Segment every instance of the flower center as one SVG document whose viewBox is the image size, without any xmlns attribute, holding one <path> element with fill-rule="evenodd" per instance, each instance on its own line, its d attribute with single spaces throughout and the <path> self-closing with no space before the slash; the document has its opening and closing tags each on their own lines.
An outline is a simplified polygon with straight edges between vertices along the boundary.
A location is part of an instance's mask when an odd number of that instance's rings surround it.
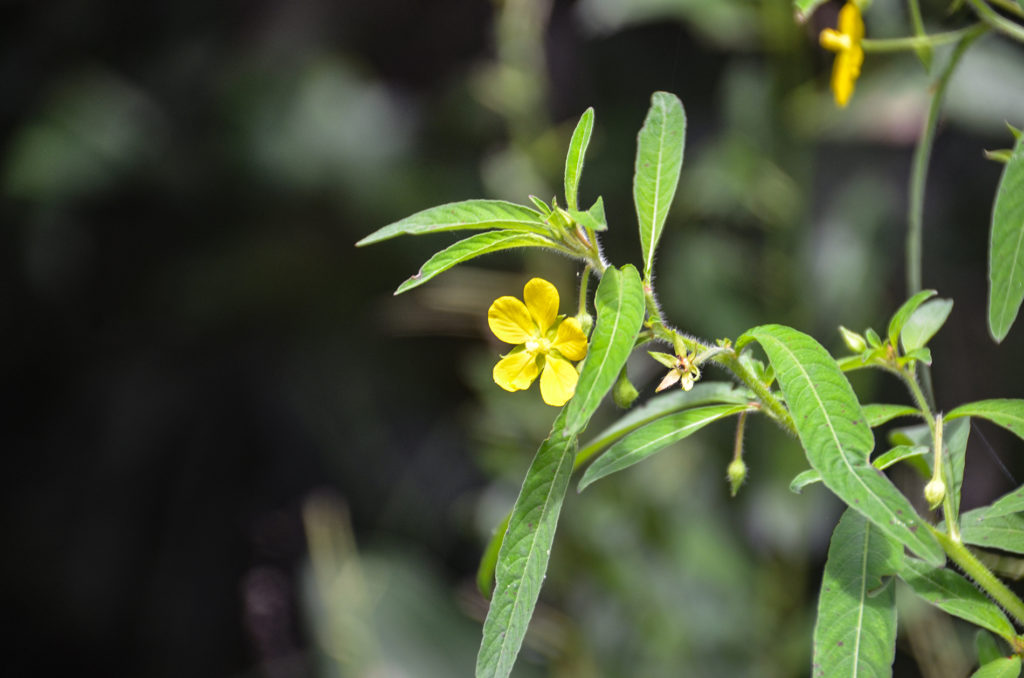
<svg viewBox="0 0 1024 678">
<path fill-rule="evenodd" d="M 551 342 L 548 338 L 540 337 L 538 338 L 531 339 L 524 343 L 526 351 L 536 354 L 538 353 L 545 354 L 551 349 Z"/>
</svg>

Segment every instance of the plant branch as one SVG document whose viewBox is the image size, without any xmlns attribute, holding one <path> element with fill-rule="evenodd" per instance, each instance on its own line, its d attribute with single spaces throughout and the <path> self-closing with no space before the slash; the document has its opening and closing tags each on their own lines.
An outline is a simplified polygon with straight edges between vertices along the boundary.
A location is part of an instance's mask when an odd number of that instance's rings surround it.
<svg viewBox="0 0 1024 678">
<path fill-rule="evenodd" d="M 987 4 L 981 0 L 968 0 L 971 5 L 980 18 L 993 29 L 1024 44 L 1024 27 L 998 14 Z"/>
</svg>

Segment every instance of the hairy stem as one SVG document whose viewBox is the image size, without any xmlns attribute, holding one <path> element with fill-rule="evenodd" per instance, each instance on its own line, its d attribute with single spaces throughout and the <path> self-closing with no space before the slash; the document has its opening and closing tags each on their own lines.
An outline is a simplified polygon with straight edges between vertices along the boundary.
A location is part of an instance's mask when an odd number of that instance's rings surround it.
<svg viewBox="0 0 1024 678">
<path fill-rule="evenodd" d="M 930 528 L 949 558 L 960 567 L 963 572 L 968 576 L 1021 625 L 1024 625 L 1024 602 L 984 565 L 970 551 L 965 545 L 946 534 L 934 528 Z"/>
</svg>

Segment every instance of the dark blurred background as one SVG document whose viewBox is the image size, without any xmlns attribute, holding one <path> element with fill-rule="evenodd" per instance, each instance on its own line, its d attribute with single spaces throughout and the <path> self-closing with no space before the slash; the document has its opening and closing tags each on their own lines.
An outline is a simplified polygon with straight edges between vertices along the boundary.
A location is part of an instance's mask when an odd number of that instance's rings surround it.
<svg viewBox="0 0 1024 678">
<path fill-rule="evenodd" d="M 566 259 L 522 252 L 478 260 L 397 299 L 391 291 L 451 237 L 404 238 L 357 251 L 355 241 L 383 225 L 438 203 L 480 197 L 516 199 L 559 194 L 564 153 L 574 122 L 588 105 L 598 113 L 580 200 L 604 196 L 610 222 L 605 251 L 618 264 L 640 260 L 630 188 L 636 137 L 653 90 L 671 90 L 684 101 L 689 122 L 684 173 L 657 265 L 660 296 L 672 321 L 697 335 L 725 338 L 763 321 L 793 324 L 842 354 L 837 326 L 882 328 L 905 295 L 903 249 L 909 160 L 928 102 L 929 77 L 912 54 L 869 56 L 851 107 L 836 111 L 827 88 L 831 59 L 815 42 L 840 5 L 828 5 L 800 26 L 787 0 L 539 0 L 154 2 L 0 2 L 0 310 L 4 453 L 2 595 L 6 675 L 257 676 L 469 676 L 486 605 L 472 584 L 478 558 L 556 413 L 531 393 L 505 394 L 489 380 L 501 346 L 486 329 L 486 307 L 536 274 L 558 282 L 568 311 L 578 270 Z M 816 589 L 838 504 L 819 486 L 793 496 L 787 483 L 807 465 L 794 442 L 755 421 L 746 439 L 751 480 L 732 501 L 723 478 L 731 447 L 729 426 L 713 429 L 567 502 L 540 606 L 517 676 L 807 676 Z M 956 302 L 949 323 L 933 342 L 935 395 L 942 409 L 980 397 L 1021 397 L 1023 329 L 995 347 L 985 329 L 987 230 L 1000 167 L 981 152 L 1012 145 L 1004 120 L 1024 128 L 1024 50 L 990 35 L 968 54 L 951 86 L 928 186 L 924 282 Z M 942 650 L 938 671 L 970 668 L 970 631 L 903 600 L 897 675 L 916 675 L 913 663 Z M 1004 493 L 1023 477 L 1020 441 L 982 423 L 970 443 L 965 509 Z M 902 4 L 876 2 L 867 18 L 869 36 L 908 34 Z M 902 389 L 876 374 L 853 377 L 864 401 L 906 402 Z M 914 619 L 945 625 L 946 648 L 922 648 Z M 653 362 L 639 357 L 630 370 L 645 399 L 658 379 Z M 924 1 L 935 30 L 957 27 L 968 19 Z M 594 431 L 616 416 L 610 406 L 595 418 Z"/>
</svg>

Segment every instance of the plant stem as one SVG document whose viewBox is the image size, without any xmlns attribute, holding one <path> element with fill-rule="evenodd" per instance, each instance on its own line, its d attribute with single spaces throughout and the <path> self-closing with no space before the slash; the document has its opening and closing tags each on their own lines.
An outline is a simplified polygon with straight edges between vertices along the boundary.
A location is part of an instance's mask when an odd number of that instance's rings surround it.
<svg viewBox="0 0 1024 678">
<path fill-rule="evenodd" d="M 1024 27 L 998 14 L 987 4 L 981 0 L 968 0 L 979 16 L 984 22 L 994 29 L 1020 42 L 1024 42 Z"/>
<path fill-rule="evenodd" d="M 983 564 L 977 559 L 963 543 L 955 540 L 949 535 L 930 527 L 933 534 L 937 539 L 948 557 L 961 568 L 963 572 L 967 575 L 1020 624 L 1024 626 L 1024 602 L 1014 593 Z"/>
<path fill-rule="evenodd" d="M 592 266 L 588 263 L 583 270 L 580 285 L 578 304 L 578 316 L 583 316 L 587 314 L 587 297 L 589 280 L 590 274 L 592 270 Z"/>
<path fill-rule="evenodd" d="M 878 39 L 862 39 L 861 46 L 865 52 L 885 52 L 906 51 L 926 47 L 934 47 L 957 42 L 977 26 L 982 24 L 976 24 L 964 28 L 952 31 L 916 36 L 909 36 L 900 38 Z"/>
<path fill-rule="evenodd" d="M 1021 17 L 1024 17 L 1024 8 L 1023 8 L 1013 0 L 988 0 L 991 4 L 999 6 L 1003 10 Z"/>
</svg>

